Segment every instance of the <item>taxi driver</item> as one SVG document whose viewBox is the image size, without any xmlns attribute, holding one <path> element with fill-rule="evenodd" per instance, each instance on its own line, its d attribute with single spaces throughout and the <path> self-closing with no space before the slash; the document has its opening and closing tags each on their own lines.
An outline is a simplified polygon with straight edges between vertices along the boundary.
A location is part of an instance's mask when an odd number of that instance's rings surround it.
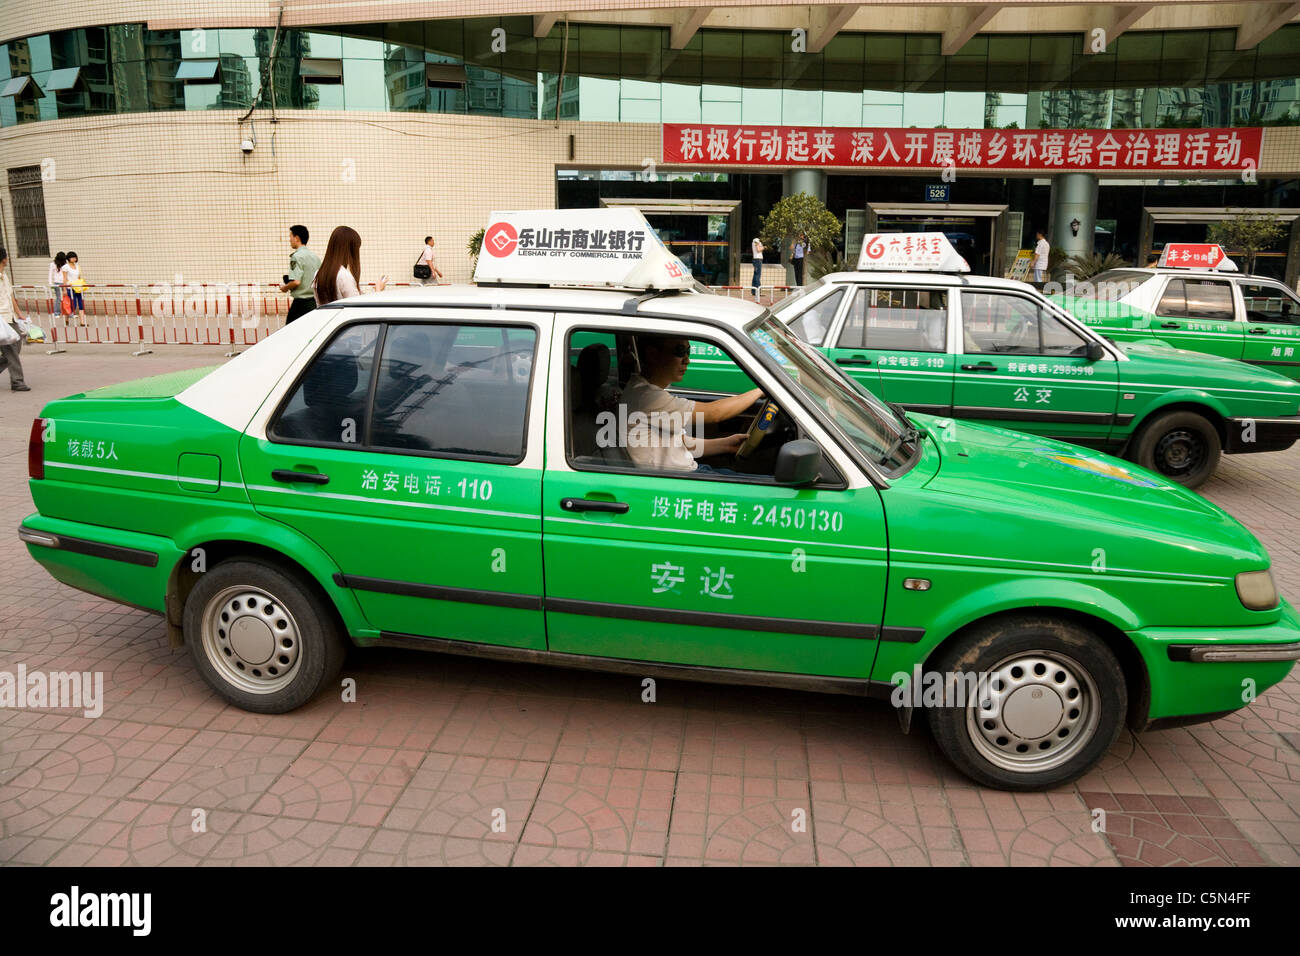
<svg viewBox="0 0 1300 956">
<path fill-rule="evenodd" d="M 683 378 L 689 365 L 690 343 L 686 338 L 667 336 L 639 336 L 637 341 L 642 371 L 632 374 L 623 393 L 628 419 L 627 452 L 637 467 L 660 471 L 715 471 L 708 466 L 697 463 L 697 458 L 721 454 L 735 454 L 745 439 L 743 432 L 724 437 L 706 438 L 691 435 L 692 426 L 721 422 L 735 417 L 749 408 L 761 396 L 758 389 L 712 401 L 693 401 L 671 395 L 666 389 Z"/>
</svg>

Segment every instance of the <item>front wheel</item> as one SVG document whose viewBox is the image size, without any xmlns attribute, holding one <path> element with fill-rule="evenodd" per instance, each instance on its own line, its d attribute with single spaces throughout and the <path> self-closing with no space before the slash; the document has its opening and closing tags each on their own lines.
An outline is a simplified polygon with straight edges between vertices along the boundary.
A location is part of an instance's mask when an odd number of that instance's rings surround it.
<svg viewBox="0 0 1300 956">
<path fill-rule="evenodd" d="M 1156 417 L 1144 425 L 1135 438 L 1133 460 L 1147 469 L 1154 471 L 1188 488 L 1196 488 L 1205 482 L 1215 471 L 1221 456 L 1221 439 L 1215 426 L 1201 415 L 1193 411 L 1175 410 Z"/>
<path fill-rule="evenodd" d="M 1001 789 L 1021 791 L 1048 789 L 1075 780 L 1095 765 L 1119 735 L 1128 705 L 1124 675 L 1114 654 L 1099 637 L 1073 622 L 1048 617 L 1020 616 L 978 626 L 946 650 L 935 663 L 936 670 L 955 688 L 967 690 L 964 701 L 944 700 L 946 706 L 930 711 L 930 726 L 937 742 L 958 769 L 978 783 Z"/>
<path fill-rule="evenodd" d="M 184 610 L 184 636 L 197 670 L 223 699 L 243 709 L 260 713 L 284 713 L 303 705 L 339 673 L 346 651 L 345 639 L 332 608 L 306 584 L 270 565 L 254 559 L 225 561 L 203 574 L 187 598 Z"/>
</svg>

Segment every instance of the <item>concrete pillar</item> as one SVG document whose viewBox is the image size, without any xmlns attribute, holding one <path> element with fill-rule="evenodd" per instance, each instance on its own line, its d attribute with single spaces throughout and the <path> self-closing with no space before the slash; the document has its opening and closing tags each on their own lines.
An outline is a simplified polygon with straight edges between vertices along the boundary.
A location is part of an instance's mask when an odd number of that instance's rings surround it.
<svg viewBox="0 0 1300 956">
<path fill-rule="evenodd" d="M 827 175 L 823 170 L 812 168 L 799 168 L 785 172 L 783 179 L 783 198 L 803 192 L 818 198 L 824 204 L 826 200 Z M 788 247 L 781 250 L 781 261 L 785 267 L 787 284 L 793 285 L 795 278 Z M 805 283 L 809 282 L 805 261 Z"/>
<path fill-rule="evenodd" d="M 1060 173 L 1052 177 L 1049 220 L 1047 238 L 1052 248 L 1064 251 L 1067 256 L 1088 254 L 1092 252 L 1096 221 L 1098 182 L 1096 175 L 1088 173 Z M 1079 224 L 1076 237 L 1070 225 L 1077 220 Z"/>
</svg>

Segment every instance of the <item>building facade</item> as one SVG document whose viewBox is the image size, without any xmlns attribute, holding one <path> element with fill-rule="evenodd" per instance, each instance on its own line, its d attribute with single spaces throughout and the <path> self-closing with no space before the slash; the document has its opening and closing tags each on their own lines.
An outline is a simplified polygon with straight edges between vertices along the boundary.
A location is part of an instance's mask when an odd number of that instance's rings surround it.
<svg viewBox="0 0 1300 956">
<path fill-rule="evenodd" d="M 446 2 L 430 7 L 411 3 L 195 2 L 183 8 L 140 0 L 70 3 L 8 0 L 0 14 L 0 157 L 7 174 L 1 221 L 18 283 L 43 283 L 48 255 L 75 248 L 91 282 L 272 282 L 284 271 L 288 225 L 303 222 L 321 248 L 332 227 L 347 223 L 363 235 L 363 279 L 407 279 L 425 235 L 434 234 L 448 279 L 469 279 L 467 241 L 494 208 L 636 204 L 706 283 L 736 283 L 761 219 L 782 195 L 805 190 L 820 196 L 845 225 L 839 252 L 852 257 L 864 230 L 941 230 L 957 241 L 978 272 L 1002 273 L 1039 227 L 1064 251 L 1110 253 L 1141 265 L 1167 241 L 1203 239 L 1208 224 L 1244 209 L 1273 212 L 1285 224 L 1284 236 L 1259 259 L 1258 270 L 1296 282 L 1300 215 L 1300 27 L 1284 4 L 1204 2 L 1108 5 L 1091 3 L 721 4 L 592 0 L 561 16 L 523 2 Z M 859 145 L 806 158 L 795 146 L 838 139 Z M 991 163 L 1002 142 L 1030 151 L 1019 164 Z M 737 155 L 749 141 L 779 142 L 779 149 Z M 875 160 L 884 143 L 900 146 L 897 162 Z M 1123 142 L 1126 149 L 1108 164 L 1099 148 Z"/>
</svg>

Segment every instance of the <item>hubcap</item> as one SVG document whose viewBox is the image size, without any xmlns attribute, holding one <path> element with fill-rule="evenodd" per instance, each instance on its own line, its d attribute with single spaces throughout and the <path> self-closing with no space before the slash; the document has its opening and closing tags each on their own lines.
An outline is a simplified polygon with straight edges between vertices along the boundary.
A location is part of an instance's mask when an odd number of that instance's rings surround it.
<svg viewBox="0 0 1300 956">
<path fill-rule="evenodd" d="M 208 659 L 223 680 L 240 690 L 257 694 L 270 694 L 283 688 L 291 682 L 300 664 L 301 636 L 294 616 L 269 593 L 257 587 L 241 586 L 222 589 L 208 601 L 202 616 L 202 644 Z"/>
<path fill-rule="evenodd" d="M 1029 651 L 1010 656 L 994 666 L 983 677 L 979 699 L 967 704 L 967 730 L 979 754 L 1000 768 L 1023 773 L 1051 770 L 1067 762 L 1093 737 L 1100 718 L 1097 688 L 1086 669 L 1067 655 L 1044 651 Z"/>
<path fill-rule="evenodd" d="M 1194 471 L 1201 463 L 1205 456 L 1205 443 L 1202 437 L 1194 432 L 1184 429 L 1178 429 L 1164 435 L 1155 449 L 1155 462 L 1159 471 L 1165 474 L 1180 475 Z"/>
</svg>

